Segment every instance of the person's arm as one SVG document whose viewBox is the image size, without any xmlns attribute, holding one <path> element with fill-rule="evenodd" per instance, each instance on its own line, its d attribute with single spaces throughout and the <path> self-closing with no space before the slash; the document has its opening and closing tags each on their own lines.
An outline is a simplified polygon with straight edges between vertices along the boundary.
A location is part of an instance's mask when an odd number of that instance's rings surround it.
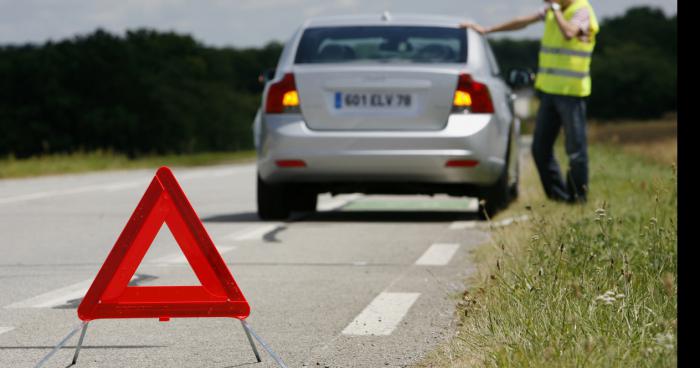
<svg viewBox="0 0 700 368">
<path fill-rule="evenodd" d="M 581 33 L 581 29 L 576 25 L 566 20 L 560 7 L 555 7 L 551 9 L 553 12 L 558 25 L 563 35 L 567 41 L 577 36 Z M 546 2 L 551 4 L 551 1 L 546 1 Z"/>
<path fill-rule="evenodd" d="M 517 17 L 507 22 L 491 27 L 483 27 L 477 24 L 471 23 L 463 23 L 459 25 L 462 27 L 467 28 L 471 28 L 482 34 L 505 31 L 509 31 L 518 30 L 526 27 L 531 24 L 541 20 L 541 14 L 535 12 L 535 14 Z"/>
</svg>

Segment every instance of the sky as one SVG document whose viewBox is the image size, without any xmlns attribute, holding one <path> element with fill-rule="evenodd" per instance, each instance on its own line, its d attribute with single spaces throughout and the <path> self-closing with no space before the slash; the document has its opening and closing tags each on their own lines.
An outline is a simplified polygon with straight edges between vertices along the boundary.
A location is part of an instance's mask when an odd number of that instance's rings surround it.
<svg viewBox="0 0 700 368">
<path fill-rule="evenodd" d="M 271 41 L 286 41 L 305 20 L 313 16 L 359 14 L 380 14 L 384 11 L 395 13 L 450 15 L 472 20 L 486 26 L 497 24 L 516 16 L 530 14 L 537 11 L 543 4 L 541 0 L 295 0 L 0 0 L 0 44 L 42 43 L 51 40 L 55 41 L 90 33 L 99 28 L 121 35 L 127 30 L 146 28 L 192 35 L 198 41 L 209 46 L 226 47 L 259 47 Z M 631 6 L 646 5 L 660 8 L 669 16 L 677 13 L 677 0 L 590 0 L 599 19 L 621 15 Z M 520 31 L 500 34 L 514 38 L 538 38 L 544 29 L 540 23 Z"/>
</svg>

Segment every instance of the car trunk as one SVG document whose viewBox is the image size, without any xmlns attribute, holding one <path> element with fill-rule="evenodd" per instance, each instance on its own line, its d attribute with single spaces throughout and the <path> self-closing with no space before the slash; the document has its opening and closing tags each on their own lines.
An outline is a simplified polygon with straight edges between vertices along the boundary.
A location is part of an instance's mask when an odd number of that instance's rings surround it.
<svg viewBox="0 0 700 368">
<path fill-rule="evenodd" d="M 452 103 L 458 78 L 458 69 L 432 68 L 421 66 L 378 66 L 337 64 L 324 66 L 314 65 L 297 65 L 294 69 L 297 90 L 299 94 L 301 111 L 308 127 L 313 130 L 350 130 L 354 131 L 371 130 L 412 130 L 421 131 L 442 129 L 446 124 L 452 108 Z"/>
</svg>

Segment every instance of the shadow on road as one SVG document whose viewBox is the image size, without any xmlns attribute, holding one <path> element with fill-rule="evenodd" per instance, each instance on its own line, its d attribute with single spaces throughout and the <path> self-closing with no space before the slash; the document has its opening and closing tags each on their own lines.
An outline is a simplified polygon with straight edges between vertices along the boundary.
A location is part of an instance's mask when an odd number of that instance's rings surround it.
<svg viewBox="0 0 700 368">
<path fill-rule="evenodd" d="M 297 222 L 355 222 L 359 223 L 390 222 L 414 222 L 419 223 L 465 221 L 481 221 L 477 212 L 455 211 L 373 211 L 358 210 L 356 211 L 325 211 L 309 213 L 294 213 L 286 222 L 290 223 Z M 207 222 L 221 223 L 232 222 L 262 222 L 253 211 L 252 212 L 239 213 L 216 215 L 203 218 L 202 221 Z"/>
<path fill-rule="evenodd" d="M 242 212 L 244 213 L 225 214 L 209 216 L 201 219 L 204 222 L 220 223 L 237 222 L 262 222 L 258 217 L 257 212 Z"/>
</svg>

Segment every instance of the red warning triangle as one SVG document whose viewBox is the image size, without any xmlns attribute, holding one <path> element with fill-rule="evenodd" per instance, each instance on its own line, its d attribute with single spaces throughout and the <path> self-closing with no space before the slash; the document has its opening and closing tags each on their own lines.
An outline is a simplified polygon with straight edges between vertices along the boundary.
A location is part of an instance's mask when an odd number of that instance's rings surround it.
<svg viewBox="0 0 700 368">
<path fill-rule="evenodd" d="M 109 318 L 154 318 L 167 319 L 173 317 L 229 317 L 243 319 L 249 315 L 250 308 L 218 251 L 169 168 L 160 167 L 78 308 L 78 317 L 84 321 Z M 202 286 L 127 286 L 163 224 L 167 224 Z"/>
</svg>

